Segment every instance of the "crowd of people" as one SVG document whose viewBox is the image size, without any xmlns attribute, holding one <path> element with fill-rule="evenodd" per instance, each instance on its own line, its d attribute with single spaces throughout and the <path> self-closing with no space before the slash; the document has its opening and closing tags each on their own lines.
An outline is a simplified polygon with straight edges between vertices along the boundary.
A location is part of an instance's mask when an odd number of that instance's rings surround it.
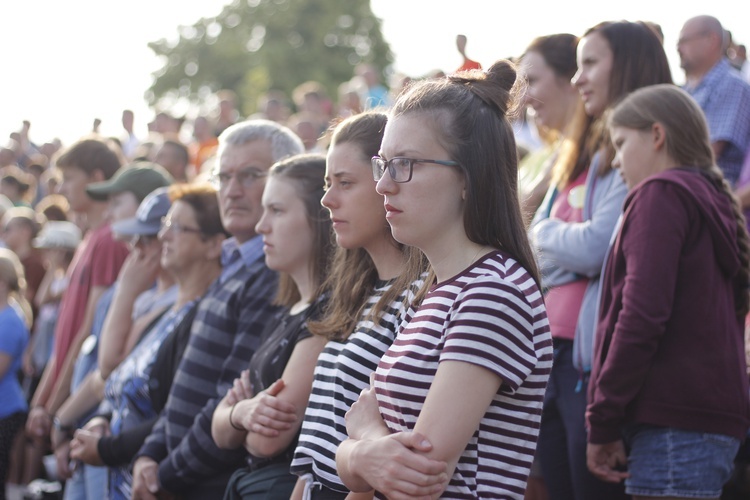
<svg viewBox="0 0 750 500">
<path fill-rule="evenodd" d="M 319 83 L 305 82 L 288 99 L 275 90 L 262 97 L 257 114 L 241 118 L 233 92 L 221 91 L 216 115 L 195 117 L 187 140 L 183 120 L 159 111 L 142 139 L 134 129 L 133 112 L 123 111 L 123 137 L 102 137 L 96 130 L 71 145 L 32 142 L 28 121 L 0 151 L 0 498 L 34 498 L 36 486 L 60 485 L 59 499 L 254 499 L 485 498 L 577 500 L 675 498 L 746 498 L 750 493 L 750 398 L 746 325 L 750 323 L 750 239 L 745 215 L 750 208 L 750 84 L 742 51 L 717 19 L 703 15 L 685 21 L 677 46 L 686 85 L 674 85 L 658 23 L 608 20 L 580 34 L 554 33 L 533 39 L 521 55 L 483 67 L 466 56 L 466 36 L 456 37 L 462 67 L 423 78 L 403 78 L 387 89 L 371 65 L 359 65 L 333 104 Z M 523 139 L 531 127 L 542 145 L 535 149 Z"/>
</svg>

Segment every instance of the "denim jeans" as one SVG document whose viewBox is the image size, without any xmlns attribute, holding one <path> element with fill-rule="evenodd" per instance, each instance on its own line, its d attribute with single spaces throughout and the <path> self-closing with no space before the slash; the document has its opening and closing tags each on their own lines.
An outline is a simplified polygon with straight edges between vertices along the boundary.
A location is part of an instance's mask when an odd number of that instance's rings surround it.
<svg viewBox="0 0 750 500">
<path fill-rule="evenodd" d="M 106 467 L 96 467 L 83 464 L 79 464 L 71 479 L 65 481 L 64 500 L 100 500 L 108 497 L 107 489 L 108 472 Z"/>
<path fill-rule="evenodd" d="M 718 498 L 721 494 L 722 488 L 729 479 L 733 470 L 735 457 L 739 448 L 740 440 L 729 436 L 641 424 L 634 424 L 625 429 L 625 440 L 630 449 L 628 457 L 628 470 L 631 476 L 625 481 L 627 493 L 634 495 L 697 498 Z"/>
</svg>

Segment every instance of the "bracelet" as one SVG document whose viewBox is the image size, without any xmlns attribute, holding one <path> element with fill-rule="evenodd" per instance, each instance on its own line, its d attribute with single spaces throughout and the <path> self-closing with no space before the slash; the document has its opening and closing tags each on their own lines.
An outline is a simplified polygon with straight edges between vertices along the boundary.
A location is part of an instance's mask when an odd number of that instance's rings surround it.
<svg viewBox="0 0 750 500">
<path fill-rule="evenodd" d="M 76 427 L 73 425 L 63 425 L 60 419 L 56 415 L 53 419 L 53 425 L 56 430 L 63 433 L 71 434 L 75 431 Z"/>
<path fill-rule="evenodd" d="M 229 422 L 232 427 L 237 431 L 246 432 L 246 428 L 238 426 L 233 422 L 232 416 L 233 418 L 233 413 L 238 402 L 233 404 L 230 410 L 229 417 Z"/>
</svg>

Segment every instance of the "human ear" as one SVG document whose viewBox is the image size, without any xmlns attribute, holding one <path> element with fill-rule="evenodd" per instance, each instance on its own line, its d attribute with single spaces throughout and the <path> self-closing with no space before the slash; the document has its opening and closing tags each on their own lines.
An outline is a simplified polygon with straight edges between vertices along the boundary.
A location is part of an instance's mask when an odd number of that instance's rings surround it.
<svg viewBox="0 0 750 500">
<path fill-rule="evenodd" d="M 663 147 L 666 142 L 666 133 L 664 128 L 662 124 L 657 122 L 652 125 L 652 134 L 654 146 L 654 149 L 658 151 Z"/>
</svg>

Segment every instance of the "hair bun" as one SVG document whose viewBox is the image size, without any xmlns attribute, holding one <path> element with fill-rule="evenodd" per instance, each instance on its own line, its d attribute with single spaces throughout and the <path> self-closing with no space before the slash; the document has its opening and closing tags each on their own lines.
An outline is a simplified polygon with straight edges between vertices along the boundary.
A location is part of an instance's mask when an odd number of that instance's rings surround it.
<svg viewBox="0 0 750 500">
<path fill-rule="evenodd" d="M 492 108 L 496 109 L 503 116 L 515 111 L 518 101 L 514 92 L 517 76 L 515 66 L 507 60 L 499 60 L 485 71 L 475 70 L 460 73 L 451 77 L 454 82 L 465 85 L 471 92 Z"/>
</svg>

